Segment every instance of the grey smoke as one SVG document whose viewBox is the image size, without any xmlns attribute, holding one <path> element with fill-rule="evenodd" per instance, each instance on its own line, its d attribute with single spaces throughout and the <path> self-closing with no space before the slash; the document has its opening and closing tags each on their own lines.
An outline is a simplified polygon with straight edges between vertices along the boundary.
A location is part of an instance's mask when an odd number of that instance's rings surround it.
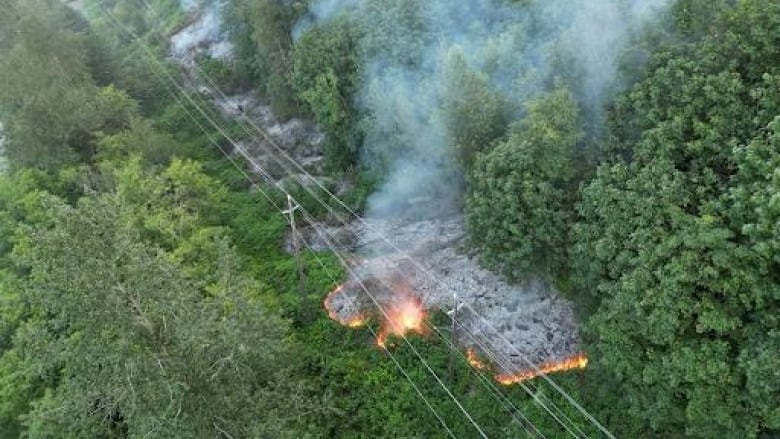
<svg viewBox="0 0 780 439">
<path fill-rule="evenodd" d="M 296 41 L 301 34 L 317 23 L 326 21 L 341 12 L 357 6 L 361 3 L 361 0 L 322 0 L 316 1 L 309 5 L 309 13 L 296 23 L 293 30 L 293 37 Z"/>
<path fill-rule="evenodd" d="M 198 0 L 180 0 L 180 7 L 186 12 L 191 12 L 195 10 L 199 5 L 201 2 Z"/>
<path fill-rule="evenodd" d="M 451 134 L 443 109 L 448 98 L 448 67 L 456 60 L 484 78 L 493 90 L 504 96 L 515 119 L 522 116 L 522 102 L 546 90 L 558 75 L 569 75 L 568 83 L 574 82 L 576 94 L 587 111 L 599 114 L 601 105 L 611 91 L 617 72 L 617 59 L 633 33 L 664 7 L 669 0 L 551 0 L 532 2 L 530 7 L 510 6 L 510 0 L 429 0 L 417 2 L 421 8 L 408 7 L 415 3 L 408 0 L 318 0 L 311 4 L 311 14 L 298 22 L 297 33 L 344 13 L 362 31 L 359 49 L 365 69 L 357 104 L 368 116 L 362 157 L 369 165 L 381 167 L 387 174 L 386 181 L 369 200 L 368 216 L 383 217 L 400 212 L 418 214 L 456 206 L 460 192 L 461 172 L 455 162 Z M 572 60 L 577 72 L 558 72 L 554 57 Z"/>
<path fill-rule="evenodd" d="M 587 107 L 594 110 L 604 101 L 617 74 L 617 64 L 618 58 L 632 34 L 639 31 L 643 25 L 665 8 L 670 0 L 633 0 L 629 1 L 605 0 L 577 0 L 570 3 L 571 7 L 576 11 L 570 24 L 561 35 L 562 46 L 567 50 L 574 53 L 582 72 L 582 86 L 580 91 L 586 100 Z M 542 15 L 546 8 L 555 8 L 557 1 L 543 5 Z"/>
<path fill-rule="evenodd" d="M 180 7 L 189 14 L 198 14 L 193 22 L 176 33 L 171 39 L 171 54 L 178 58 L 195 55 L 199 53 L 205 53 L 215 59 L 229 59 L 232 53 L 232 47 L 222 29 L 221 22 L 222 9 L 225 2 L 214 0 L 207 1 L 191 0 L 180 0 Z"/>
</svg>

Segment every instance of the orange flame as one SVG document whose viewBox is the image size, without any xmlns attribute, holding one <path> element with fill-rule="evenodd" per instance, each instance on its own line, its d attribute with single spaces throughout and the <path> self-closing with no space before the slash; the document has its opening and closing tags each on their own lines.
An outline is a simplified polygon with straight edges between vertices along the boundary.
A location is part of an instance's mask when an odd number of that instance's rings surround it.
<svg viewBox="0 0 780 439">
<path fill-rule="evenodd" d="M 543 374 L 547 374 L 557 372 L 578 369 L 583 369 L 587 366 L 588 360 L 584 353 L 580 353 L 571 357 L 558 361 L 548 362 L 532 370 L 528 370 L 513 374 L 502 374 L 495 376 L 496 381 L 504 385 L 510 385 L 522 382 L 539 376 Z"/>
<path fill-rule="evenodd" d="M 409 292 L 402 290 L 396 290 L 392 302 L 385 304 L 381 304 L 384 318 L 377 337 L 377 345 L 385 348 L 387 339 L 391 335 L 403 336 L 408 332 L 424 333 L 424 327 L 425 311 L 422 302 L 419 297 Z"/>
<path fill-rule="evenodd" d="M 488 367 L 485 363 L 481 361 L 476 352 L 473 348 L 468 348 L 467 353 L 467 360 L 471 366 L 478 370 L 484 370 Z"/>
<path fill-rule="evenodd" d="M 424 321 L 426 314 L 421 299 L 402 286 L 398 286 L 393 292 L 392 298 L 386 303 L 380 303 L 382 314 L 382 320 L 377 337 L 376 344 L 381 347 L 386 347 L 386 342 L 390 335 L 402 336 L 409 332 L 424 333 Z M 332 305 L 333 298 L 345 291 L 343 283 L 333 290 L 324 301 L 324 306 L 331 319 L 345 326 L 353 328 L 358 328 L 366 325 L 369 319 L 369 315 L 361 312 L 353 316 L 345 317 L 338 314 Z"/>
<path fill-rule="evenodd" d="M 349 327 L 354 329 L 359 328 L 365 326 L 368 322 L 368 317 L 365 317 L 361 315 L 358 315 L 346 321 L 344 324 Z"/>
<path fill-rule="evenodd" d="M 335 296 L 342 293 L 344 284 L 340 285 L 330 293 L 328 295 L 324 301 L 324 306 L 328 313 L 331 319 L 351 328 L 358 328 L 367 324 L 368 320 L 368 316 L 362 313 L 347 318 L 343 318 L 334 311 L 332 307 L 332 301 Z"/>
</svg>

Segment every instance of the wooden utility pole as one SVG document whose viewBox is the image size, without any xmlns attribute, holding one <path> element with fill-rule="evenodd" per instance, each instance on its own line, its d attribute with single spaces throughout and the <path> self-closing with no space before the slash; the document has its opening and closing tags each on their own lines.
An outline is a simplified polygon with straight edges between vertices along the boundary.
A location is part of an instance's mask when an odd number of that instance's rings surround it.
<svg viewBox="0 0 780 439">
<path fill-rule="evenodd" d="M 289 216 L 293 245 L 299 280 L 299 293 L 303 302 L 306 296 L 305 285 L 305 276 L 303 264 L 300 253 L 300 247 L 299 238 L 296 227 L 294 212 L 301 206 L 296 202 L 295 202 L 291 195 L 287 194 L 288 210 L 284 211 L 283 213 Z"/>
</svg>

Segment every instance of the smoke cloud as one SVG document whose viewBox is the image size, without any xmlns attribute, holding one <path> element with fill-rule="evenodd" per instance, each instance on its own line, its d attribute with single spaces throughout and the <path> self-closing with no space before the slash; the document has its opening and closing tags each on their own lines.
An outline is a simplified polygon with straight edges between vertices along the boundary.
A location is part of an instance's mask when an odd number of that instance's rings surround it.
<svg viewBox="0 0 780 439">
<path fill-rule="evenodd" d="M 317 23 L 326 21 L 341 12 L 359 6 L 362 0 L 318 0 L 309 5 L 309 12 L 306 16 L 302 17 L 298 23 L 294 26 L 293 33 L 293 37 L 296 41 L 301 34 L 313 26 Z"/>
<path fill-rule="evenodd" d="M 200 53 L 206 53 L 213 58 L 222 59 L 230 58 L 232 51 L 232 46 L 222 29 L 221 18 L 224 2 L 215 0 L 204 2 L 197 0 L 180 0 L 180 6 L 186 12 L 192 14 L 198 13 L 196 19 L 187 26 L 177 32 L 171 39 L 171 54 L 179 59 L 188 56 L 193 57 Z"/>
<path fill-rule="evenodd" d="M 180 7 L 186 12 L 191 12 L 193 11 L 199 6 L 200 2 L 199 0 L 180 0 Z"/>
<path fill-rule="evenodd" d="M 456 130 L 445 109 L 460 98 L 453 77 L 470 74 L 506 103 L 509 122 L 522 117 L 522 103 L 550 88 L 551 83 L 562 82 L 568 85 L 579 99 L 591 120 L 599 120 L 601 105 L 614 88 L 618 57 L 633 33 L 665 7 L 669 0 L 547 0 L 543 1 L 503 0 L 319 0 L 312 3 L 309 14 L 296 25 L 297 34 L 343 13 L 360 29 L 359 51 L 365 68 L 357 104 L 367 116 L 364 125 L 366 135 L 361 158 L 370 166 L 382 169 L 387 175 L 385 182 L 369 200 L 368 217 L 385 217 L 401 212 L 417 216 L 458 207 L 462 183 L 462 172 L 458 165 L 453 139 Z"/>
</svg>

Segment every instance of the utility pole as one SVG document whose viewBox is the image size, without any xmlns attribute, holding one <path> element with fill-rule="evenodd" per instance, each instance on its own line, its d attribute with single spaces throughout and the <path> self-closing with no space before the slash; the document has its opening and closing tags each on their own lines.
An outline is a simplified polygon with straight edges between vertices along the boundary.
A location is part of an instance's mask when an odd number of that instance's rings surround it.
<svg viewBox="0 0 780 439">
<path fill-rule="evenodd" d="M 297 232 L 294 213 L 300 206 L 297 202 L 295 202 L 291 195 L 287 194 L 288 209 L 283 212 L 283 213 L 289 216 L 291 230 L 292 236 L 294 253 L 296 262 L 299 280 L 299 294 L 301 295 L 302 305 L 306 305 L 302 302 L 305 300 L 306 293 L 305 288 L 305 276 L 303 264 L 300 253 L 299 237 Z"/>
<path fill-rule="evenodd" d="M 454 372 L 455 350 L 457 349 L 456 344 L 456 320 L 458 309 L 458 298 L 457 293 L 453 293 L 454 300 L 454 304 L 452 312 L 451 321 L 452 322 L 451 329 L 451 339 L 452 349 L 450 350 L 449 367 L 448 366 L 449 372 L 450 381 L 454 386 L 454 378 L 455 380 Z"/>
</svg>

